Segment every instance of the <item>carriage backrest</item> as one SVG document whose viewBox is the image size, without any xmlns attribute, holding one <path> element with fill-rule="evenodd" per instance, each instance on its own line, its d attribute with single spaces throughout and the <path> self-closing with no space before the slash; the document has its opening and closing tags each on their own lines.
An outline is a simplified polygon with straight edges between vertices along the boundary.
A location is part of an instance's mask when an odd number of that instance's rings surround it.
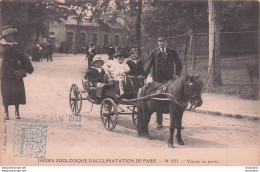
<svg viewBox="0 0 260 172">
<path fill-rule="evenodd" d="M 144 78 L 129 76 L 128 74 L 125 78 L 125 83 L 124 88 L 125 94 L 129 95 L 126 97 L 128 98 L 136 98 L 139 87 L 140 88 L 144 86 Z"/>
<path fill-rule="evenodd" d="M 137 93 L 139 88 L 142 88 L 140 87 L 144 86 L 144 78 L 129 76 L 128 74 L 125 78 L 125 84 L 124 86 L 125 92 L 132 92 Z"/>
</svg>

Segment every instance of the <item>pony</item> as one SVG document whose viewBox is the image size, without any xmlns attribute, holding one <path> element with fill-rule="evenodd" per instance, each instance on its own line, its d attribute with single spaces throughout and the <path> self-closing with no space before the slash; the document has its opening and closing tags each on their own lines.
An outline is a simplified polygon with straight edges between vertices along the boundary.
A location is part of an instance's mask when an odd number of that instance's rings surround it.
<svg viewBox="0 0 260 172">
<path fill-rule="evenodd" d="M 165 84 L 154 82 L 148 83 L 144 86 L 139 89 L 137 96 L 140 100 L 137 101 L 137 131 L 139 135 L 151 139 L 149 134 L 148 127 L 151 117 L 154 112 L 170 113 L 170 136 L 168 140 L 168 146 L 173 149 L 173 136 L 176 127 L 177 129 L 177 133 L 176 137 L 179 145 L 184 145 L 184 141 L 182 139 L 181 133 L 183 112 L 187 107 L 190 102 L 190 109 L 194 109 L 202 105 L 203 101 L 202 102 L 201 95 L 203 86 L 203 82 L 199 79 L 199 75 L 185 75 L 174 80 L 170 80 Z M 152 95 L 157 95 L 154 99 Z M 145 99 L 141 98 L 145 97 Z"/>
</svg>

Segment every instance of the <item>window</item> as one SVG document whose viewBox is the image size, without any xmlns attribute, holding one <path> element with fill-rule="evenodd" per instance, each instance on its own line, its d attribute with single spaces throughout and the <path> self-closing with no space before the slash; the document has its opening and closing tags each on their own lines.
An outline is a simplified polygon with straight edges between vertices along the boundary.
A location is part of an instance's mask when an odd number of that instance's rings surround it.
<svg viewBox="0 0 260 172">
<path fill-rule="evenodd" d="M 84 33 L 80 33 L 79 42 L 79 43 L 81 46 L 85 46 L 86 44 L 86 34 Z"/>
<path fill-rule="evenodd" d="M 119 46 L 119 35 L 115 35 L 115 39 L 114 42 L 115 46 Z"/>
<path fill-rule="evenodd" d="M 94 45 L 97 45 L 98 37 L 97 39 L 97 35 L 98 34 L 94 33 L 92 35 L 92 43 L 93 41 Z"/>
<path fill-rule="evenodd" d="M 104 37 L 104 47 L 107 47 L 109 43 L 109 38 L 107 34 L 105 34 Z"/>
<path fill-rule="evenodd" d="M 70 49 L 72 49 L 73 41 L 73 33 L 72 32 L 68 32 L 67 35 L 67 47 L 68 51 Z"/>
</svg>

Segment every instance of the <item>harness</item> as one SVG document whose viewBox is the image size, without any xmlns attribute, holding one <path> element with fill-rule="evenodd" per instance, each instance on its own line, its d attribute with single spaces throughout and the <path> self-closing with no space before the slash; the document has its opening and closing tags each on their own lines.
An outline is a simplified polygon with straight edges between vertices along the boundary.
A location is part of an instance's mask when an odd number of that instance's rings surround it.
<svg viewBox="0 0 260 172">
<path fill-rule="evenodd" d="M 144 97 L 140 97 L 140 100 L 149 101 L 147 100 L 151 100 L 168 101 L 173 102 L 182 107 L 185 108 L 188 106 L 188 103 L 181 104 L 181 103 L 176 100 L 175 96 L 172 95 L 168 93 L 166 93 L 167 88 L 169 87 L 169 83 L 167 81 L 166 83 L 162 83 L 154 89 L 146 93 L 146 94 L 156 90 L 157 89 L 161 86 L 163 85 L 163 86 L 162 90 L 158 93 L 152 94 L 148 94 L 147 96 L 143 96 L 145 93 L 143 88 L 142 92 L 142 96 Z M 160 98 L 157 96 L 166 96 L 166 98 Z M 187 83 L 185 85 L 189 83 L 189 81 L 187 81 Z"/>
</svg>

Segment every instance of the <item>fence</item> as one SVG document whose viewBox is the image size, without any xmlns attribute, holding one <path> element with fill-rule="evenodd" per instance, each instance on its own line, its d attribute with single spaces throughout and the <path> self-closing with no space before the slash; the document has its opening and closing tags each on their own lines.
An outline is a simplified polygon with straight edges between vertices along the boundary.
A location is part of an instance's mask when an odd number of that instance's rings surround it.
<svg viewBox="0 0 260 172">
<path fill-rule="evenodd" d="M 219 57 L 220 63 L 221 77 L 223 85 L 220 87 L 216 87 L 214 91 L 218 91 L 222 93 L 239 95 L 245 98 L 258 97 L 259 89 L 259 81 L 254 77 L 252 84 L 248 71 L 258 76 L 259 72 L 259 59 L 258 61 L 259 53 L 259 32 L 253 31 L 247 31 L 245 32 L 221 32 L 219 35 L 220 50 Z M 183 64 L 183 69 L 182 74 L 191 73 L 199 73 L 203 81 L 207 82 L 208 75 L 209 53 L 209 33 L 196 33 L 194 34 L 186 34 L 170 37 L 168 39 L 168 47 L 176 50 L 182 60 Z M 154 38 L 146 38 L 143 44 L 144 50 L 145 51 L 143 61 L 145 65 L 148 55 L 154 48 L 158 47 L 157 40 Z"/>
</svg>

